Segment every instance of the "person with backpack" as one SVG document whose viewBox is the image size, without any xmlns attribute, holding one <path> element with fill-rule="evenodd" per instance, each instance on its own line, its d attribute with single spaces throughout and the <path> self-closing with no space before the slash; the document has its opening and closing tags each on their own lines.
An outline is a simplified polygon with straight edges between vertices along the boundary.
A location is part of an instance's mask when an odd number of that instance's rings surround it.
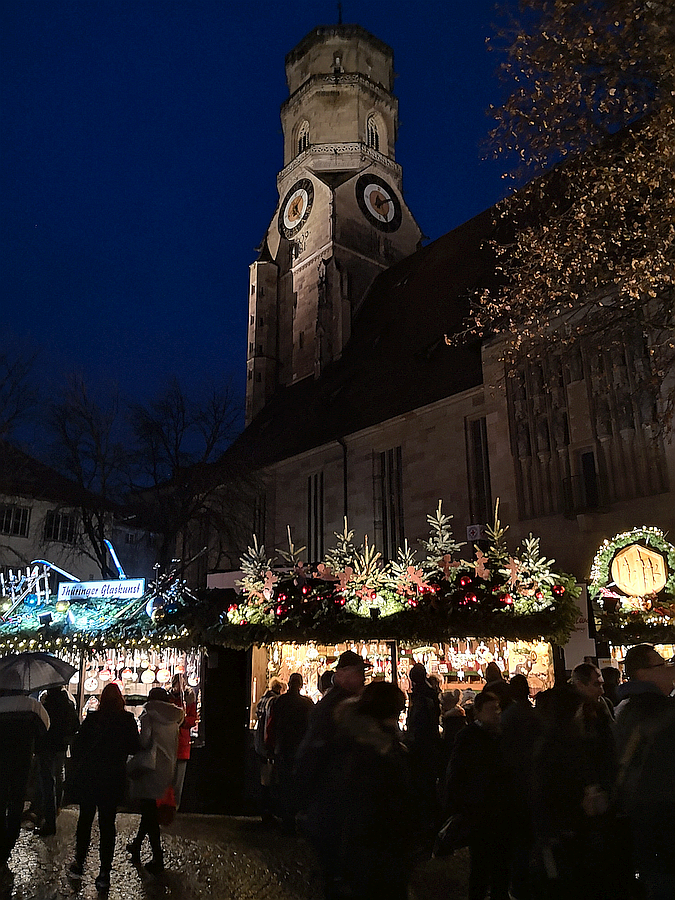
<svg viewBox="0 0 675 900">
<path fill-rule="evenodd" d="M 273 769 L 273 748 L 270 744 L 270 738 L 268 733 L 269 725 L 271 721 L 273 705 L 286 688 L 284 684 L 279 678 L 273 678 L 270 682 L 268 689 L 261 698 L 256 707 L 256 723 L 254 733 L 254 749 L 260 765 L 261 805 L 261 814 L 264 823 L 273 821 L 271 792 Z"/>
</svg>

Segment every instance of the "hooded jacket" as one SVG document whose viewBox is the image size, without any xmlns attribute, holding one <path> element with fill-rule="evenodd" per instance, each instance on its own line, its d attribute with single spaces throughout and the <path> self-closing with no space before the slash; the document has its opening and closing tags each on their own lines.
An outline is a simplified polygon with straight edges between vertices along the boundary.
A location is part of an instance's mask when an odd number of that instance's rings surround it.
<svg viewBox="0 0 675 900">
<path fill-rule="evenodd" d="M 144 774 L 132 782 L 132 796 L 136 799 L 159 799 L 173 782 L 177 756 L 180 725 L 184 718 L 184 711 L 170 702 L 161 700 L 148 700 L 139 718 L 140 730 L 139 738 L 142 749 L 149 749 L 152 745 L 156 745 L 156 762 L 154 770 Z"/>
</svg>

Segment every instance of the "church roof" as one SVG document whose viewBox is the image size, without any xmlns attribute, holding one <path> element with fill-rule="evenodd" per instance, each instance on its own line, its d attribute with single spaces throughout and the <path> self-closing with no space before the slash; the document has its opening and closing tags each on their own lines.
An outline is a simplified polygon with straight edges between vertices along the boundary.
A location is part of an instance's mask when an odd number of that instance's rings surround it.
<svg viewBox="0 0 675 900">
<path fill-rule="evenodd" d="M 309 48 L 314 44 L 332 38 L 337 38 L 346 41 L 363 40 L 378 48 L 386 56 L 393 56 L 393 51 L 391 47 L 358 24 L 334 24 L 330 25 L 318 26 L 306 35 L 292 50 L 287 53 L 285 60 L 286 65 L 292 64 L 306 54 Z"/>
<path fill-rule="evenodd" d="M 483 245 L 493 230 L 493 210 L 488 210 L 388 269 L 376 279 L 353 322 L 352 334 L 341 358 L 327 367 L 318 379 L 309 377 L 278 391 L 229 449 L 228 453 L 244 453 L 256 468 L 285 459 L 481 384 L 480 345 L 475 341 L 455 349 L 445 345 L 444 334 L 458 331 L 468 310 L 468 298 L 474 289 L 490 282 L 495 277 L 491 251 Z"/>
</svg>

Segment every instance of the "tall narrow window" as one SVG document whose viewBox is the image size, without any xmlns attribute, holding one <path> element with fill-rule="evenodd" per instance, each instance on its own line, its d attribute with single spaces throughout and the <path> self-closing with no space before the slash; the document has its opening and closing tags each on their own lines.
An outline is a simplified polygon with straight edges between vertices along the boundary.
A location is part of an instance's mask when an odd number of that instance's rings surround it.
<svg viewBox="0 0 675 900">
<path fill-rule="evenodd" d="M 307 121 L 303 121 L 298 131 L 298 153 L 301 153 L 309 147 L 310 141 L 309 123 Z"/>
<path fill-rule="evenodd" d="M 367 122 L 367 146 L 379 151 L 380 147 L 380 137 L 377 123 L 374 116 L 369 116 Z"/>
<path fill-rule="evenodd" d="M 315 563 L 323 558 L 324 508 L 324 494 L 323 471 L 309 476 L 307 483 L 308 498 L 307 509 L 307 551 L 309 561 Z"/>
<path fill-rule="evenodd" d="M 404 525 L 402 479 L 402 455 L 400 446 L 386 451 L 374 454 L 374 475 L 375 529 L 378 547 L 382 548 L 383 560 L 388 561 L 396 558 L 397 547 L 404 545 Z"/>
<path fill-rule="evenodd" d="M 594 452 L 590 450 L 581 453 L 579 462 L 584 508 L 593 509 L 597 509 L 600 505 L 600 500 L 599 489 Z"/>
<path fill-rule="evenodd" d="M 264 494 L 256 496 L 253 513 L 253 532 L 258 538 L 260 543 L 264 543 L 265 539 L 266 517 L 266 498 Z"/>
<path fill-rule="evenodd" d="M 485 416 L 475 419 L 466 421 L 466 445 L 470 511 L 473 524 L 486 524 L 490 521 L 492 505 L 486 423 Z"/>
</svg>

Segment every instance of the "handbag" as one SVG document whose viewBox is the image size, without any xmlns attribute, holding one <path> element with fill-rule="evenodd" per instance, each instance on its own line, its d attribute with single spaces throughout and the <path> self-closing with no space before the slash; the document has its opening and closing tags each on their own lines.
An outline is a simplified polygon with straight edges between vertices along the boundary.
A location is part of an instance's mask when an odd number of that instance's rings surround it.
<svg viewBox="0 0 675 900">
<path fill-rule="evenodd" d="M 455 851 L 468 846 L 472 832 L 471 826 L 463 813 L 456 813 L 448 818 L 437 834 L 432 851 L 432 858 L 446 857 L 452 855 Z"/>
<path fill-rule="evenodd" d="M 134 780 L 138 779 L 155 771 L 156 766 L 157 748 L 156 742 L 149 748 L 138 752 L 129 758 L 126 765 L 126 769 L 128 777 Z"/>
<path fill-rule="evenodd" d="M 160 826 L 167 827 L 171 825 L 175 817 L 176 809 L 175 793 L 172 784 L 167 789 L 162 797 L 157 800 L 158 819 Z"/>
</svg>

